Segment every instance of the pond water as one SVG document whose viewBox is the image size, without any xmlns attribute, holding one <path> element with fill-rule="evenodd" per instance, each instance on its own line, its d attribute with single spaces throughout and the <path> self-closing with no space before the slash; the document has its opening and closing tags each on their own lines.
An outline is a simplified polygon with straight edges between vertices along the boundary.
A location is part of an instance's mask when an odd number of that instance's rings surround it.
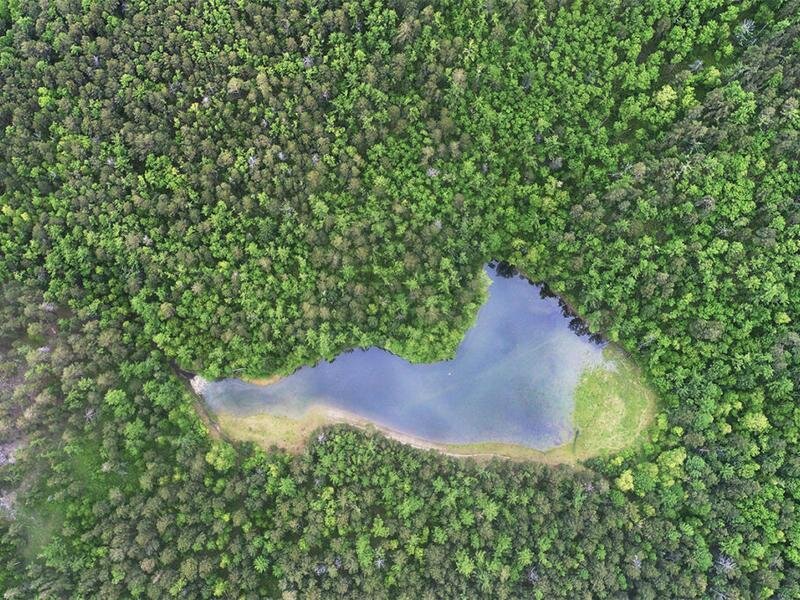
<svg viewBox="0 0 800 600">
<path fill-rule="evenodd" d="M 262 412 L 299 419 L 311 408 L 321 406 L 351 413 L 383 427 L 436 444 L 509 443 L 544 450 L 571 441 L 575 434 L 572 419 L 575 389 L 585 369 L 599 366 L 614 369 L 613 363 L 603 357 L 601 341 L 588 335 L 579 319 L 569 316 L 564 304 L 502 263 L 488 265 L 485 270 L 491 281 L 488 301 L 480 308 L 475 324 L 466 334 L 453 359 L 430 364 L 413 364 L 380 348 L 347 351 L 331 362 L 323 361 L 312 367 L 304 367 L 270 385 L 258 385 L 233 378 L 205 383 L 201 392 L 208 406 L 216 412 L 247 416 Z"/>
</svg>

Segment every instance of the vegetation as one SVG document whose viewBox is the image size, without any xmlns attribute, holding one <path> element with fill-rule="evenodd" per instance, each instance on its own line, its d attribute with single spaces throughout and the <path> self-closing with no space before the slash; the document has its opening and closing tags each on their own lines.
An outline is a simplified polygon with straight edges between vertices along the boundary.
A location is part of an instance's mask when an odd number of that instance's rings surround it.
<svg viewBox="0 0 800 600">
<path fill-rule="evenodd" d="M 656 411 L 656 400 L 654 392 L 646 385 L 639 370 L 618 349 L 608 345 L 603 351 L 613 362 L 615 369 L 596 368 L 584 371 L 575 393 L 575 405 L 573 420 L 577 433 L 574 443 L 570 445 L 576 459 L 584 459 L 601 454 L 608 454 L 625 449 L 641 438 L 645 430 L 651 423 Z"/>
<path fill-rule="evenodd" d="M 36 2 L 0 0 L 0 584 L 5 598 L 589 598 L 800 598 L 800 415 L 797 404 L 800 375 L 800 96 L 800 7 L 796 0 L 414 2 L 401 0 Z M 639 362 L 664 404 L 641 447 L 586 460 L 581 468 L 509 461 L 469 462 L 417 450 L 375 434 L 344 427 L 329 429 L 298 456 L 215 438 L 200 418 L 176 368 L 206 375 L 270 376 L 354 346 L 381 345 L 422 361 L 448 354 L 472 319 L 485 289 L 478 274 L 489 257 L 503 257 L 552 289 Z"/>
<path fill-rule="evenodd" d="M 275 447 L 292 452 L 301 452 L 312 438 L 312 433 L 317 429 L 327 424 L 339 422 L 349 422 L 345 416 L 328 412 L 322 407 L 312 407 L 299 419 L 268 413 L 259 413 L 245 416 L 222 412 L 218 412 L 215 416 L 219 422 L 221 430 L 229 440 L 251 441 L 267 449 Z M 353 419 L 353 423 L 362 423 Z"/>
</svg>

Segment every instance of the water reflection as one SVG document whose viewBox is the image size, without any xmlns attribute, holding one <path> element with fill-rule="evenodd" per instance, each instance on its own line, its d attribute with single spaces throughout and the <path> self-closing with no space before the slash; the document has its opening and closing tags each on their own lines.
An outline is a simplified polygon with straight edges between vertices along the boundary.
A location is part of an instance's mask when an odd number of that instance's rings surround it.
<svg viewBox="0 0 800 600">
<path fill-rule="evenodd" d="M 603 364 L 602 340 L 588 335 L 588 329 L 568 307 L 543 286 L 532 284 L 506 263 L 492 263 L 485 269 L 492 281 L 487 302 L 480 309 L 475 326 L 467 332 L 454 359 L 431 364 L 412 364 L 379 348 L 349 351 L 331 361 L 304 368 L 271 385 L 261 386 L 231 378 L 206 384 L 203 394 L 211 409 L 242 415 L 266 412 L 297 418 L 315 404 L 352 412 L 377 424 L 433 442 L 444 443 L 471 443 L 489 441 L 513 443 L 539 449 L 550 448 L 571 440 L 574 434 L 571 419 L 574 392 L 583 369 Z"/>
</svg>

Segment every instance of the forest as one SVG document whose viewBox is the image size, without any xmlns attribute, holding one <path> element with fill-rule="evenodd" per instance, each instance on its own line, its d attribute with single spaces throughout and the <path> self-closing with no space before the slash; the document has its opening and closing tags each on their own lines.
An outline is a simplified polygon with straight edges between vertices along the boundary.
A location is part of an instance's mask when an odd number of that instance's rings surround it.
<svg viewBox="0 0 800 600">
<path fill-rule="evenodd" d="M 0 594 L 4 600 L 82 598 L 390 599 L 489 598 L 709 598 L 717 600 L 800 599 L 800 0 L 0 0 Z M 491 259 L 505 260 L 565 299 L 593 331 L 616 343 L 640 365 L 660 399 L 659 413 L 642 444 L 574 466 L 498 460 L 481 463 L 420 450 L 347 426 L 325 427 L 297 454 L 219 439 L 203 421 L 181 372 L 208 377 L 281 375 L 354 347 L 379 346 L 418 363 L 450 357 L 484 298 L 480 268 Z"/>
</svg>

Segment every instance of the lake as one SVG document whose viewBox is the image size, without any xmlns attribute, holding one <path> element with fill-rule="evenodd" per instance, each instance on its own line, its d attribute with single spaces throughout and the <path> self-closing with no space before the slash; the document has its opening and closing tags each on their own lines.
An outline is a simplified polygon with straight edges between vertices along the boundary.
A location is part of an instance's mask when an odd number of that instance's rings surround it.
<svg viewBox="0 0 800 600">
<path fill-rule="evenodd" d="M 469 444 L 496 442 L 545 450 L 568 443 L 576 436 L 572 416 L 578 383 L 586 369 L 616 370 L 614 361 L 604 356 L 602 341 L 590 336 L 580 320 L 571 315 L 563 303 L 504 264 L 491 263 L 484 270 L 491 280 L 488 300 L 479 310 L 475 324 L 466 334 L 453 359 L 430 364 L 413 364 L 380 348 L 349 350 L 334 360 L 299 369 L 290 375 L 266 386 L 233 379 L 203 382 L 200 391 L 210 409 L 219 414 L 232 414 L 240 417 L 265 413 L 298 420 L 319 406 L 354 415 L 382 428 L 437 444 Z"/>
</svg>

